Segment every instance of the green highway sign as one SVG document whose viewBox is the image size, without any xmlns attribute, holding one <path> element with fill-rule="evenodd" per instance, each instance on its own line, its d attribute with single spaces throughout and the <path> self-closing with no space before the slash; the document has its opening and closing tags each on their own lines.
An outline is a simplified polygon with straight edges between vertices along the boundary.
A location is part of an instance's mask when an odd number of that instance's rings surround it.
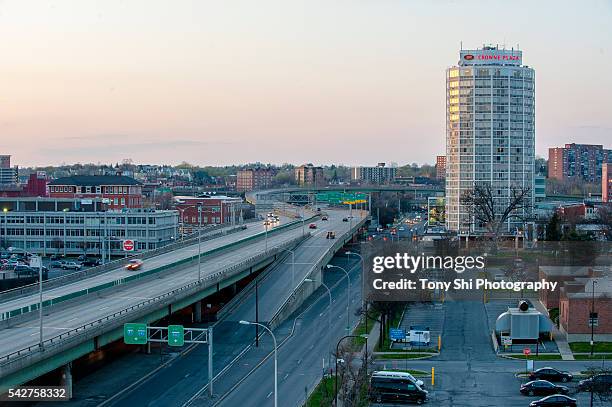
<svg viewBox="0 0 612 407">
<path fill-rule="evenodd" d="M 184 327 L 181 325 L 168 325 L 168 346 L 184 346 Z"/>
<path fill-rule="evenodd" d="M 147 325 L 143 323 L 128 323 L 124 325 L 124 344 L 133 344 L 138 345 L 143 344 L 147 344 Z"/>
</svg>

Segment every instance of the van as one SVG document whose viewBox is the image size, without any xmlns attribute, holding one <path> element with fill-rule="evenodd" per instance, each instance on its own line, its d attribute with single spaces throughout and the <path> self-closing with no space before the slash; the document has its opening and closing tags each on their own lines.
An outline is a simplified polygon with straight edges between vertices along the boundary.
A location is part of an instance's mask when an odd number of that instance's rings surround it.
<svg viewBox="0 0 612 407">
<path fill-rule="evenodd" d="M 424 382 L 416 378 L 411 374 L 407 372 L 391 371 L 375 371 L 372 376 L 381 377 L 389 377 L 394 378 L 407 379 L 415 383 L 420 387 L 424 387 Z"/>
<path fill-rule="evenodd" d="M 377 375 L 375 371 L 370 380 L 369 397 L 372 402 L 381 403 L 410 403 L 423 404 L 427 398 L 428 392 L 420 387 L 418 384 L 406 377 L 386 375 Z"/>
</svg>

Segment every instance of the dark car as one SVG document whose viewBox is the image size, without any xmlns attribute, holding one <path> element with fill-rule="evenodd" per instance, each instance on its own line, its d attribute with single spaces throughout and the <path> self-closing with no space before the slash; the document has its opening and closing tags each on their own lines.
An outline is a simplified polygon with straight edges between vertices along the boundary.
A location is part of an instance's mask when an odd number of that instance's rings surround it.
<svg viewBox="0 0 612 407">
<path fill-rule="evenodd" d="M 13 271 L 19 275 L 34 275 L 38 274 L 38 271 L 31 267 L 26 265 L 16 265 L 13 270 Z"/>
<path fill-rule="evenodd" d="M 78 255 L 77 261 L 82 262 L 86 260 L 87 260 L 87 256 L 85 255 L 80 255 L 79 257 Z"/>
<path fill-rule="evenodd" d="M 552 406 L 559 407 L 576 407 L 576 401 L 577 400 L 565 395 L 552 395 L 543 398 L 539 400 L 534 401 L 529 404 L 530 407 L 549 407 L 547 406 L 554 407 Z"/>
<path fill-rule="evenodd" d="M 562 382 L 568 382 L 572 380 L 573 376 L 568 372 L 560 371 L 556 369 L 549 367 L 544 367 L 534 371 L 530 373 L 529 380 L 545 380 L 553 382 L 559 381 Z"/>
<path fill-rule="evenodd" d="M 586 379 L 582 380 L 578 383 L 577 391 L 590 391 L 594 388 L 596 392 L 601 392 L 612 391 L 612 374 L 608 373 L 601 373 L 603 374 L 598 374 Z"/>
<path fill-rule="evenodd" d="M 395 378 L 389 377 L 372 377 L 370 384 L 369 394 L 371 402 L 384 403 L 402 403 L 415 402 L 421 404 L 426 401 L 428 392 L 413 382 L 408 379 Z"/>
<path fill-rule="evenodd" d="M 568 387 L 556 385 L 548 381 L 544 380 L 535 380 L 521 385 L 520 392 L 525 395 L 531 395 L 529 396 L 540 395 L 565 394 L 567 394 L 569 391 Z"/>
<path fill-rule="evenodd" d="M 81 261 L 82 266 L 93 267 L 100 265 L 101 263 L 102 262 L 98 259 L 92 258 L 86 258 L 85 260 Z"/>
<path fill-rule="evenodd" d="M 50 260 L 53 261 L 57 261 L 61 260 L 62 257 L 59 255 L 55 254 L 55 255 L 50 256 Z"/>
<path fill-rule="evenodd" d="M 344 222 L 348 222 L 348 219 L 349 218 L 345 217 L 341 220 Z"/>
</svg>

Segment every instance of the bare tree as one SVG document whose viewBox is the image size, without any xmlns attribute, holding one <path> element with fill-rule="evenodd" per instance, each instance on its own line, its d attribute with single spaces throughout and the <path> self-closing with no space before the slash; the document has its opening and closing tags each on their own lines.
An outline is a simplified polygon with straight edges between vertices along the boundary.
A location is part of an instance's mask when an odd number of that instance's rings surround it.
<svg viewBox="0 0 612 407">
<path fill-rule="evenodd" d="M 523 210 L 530 208 L 530 187 L 510 186 L 510 196 L 502 211 L 498 210 L 499 199 L 494 196 L 490 183 L 480 183 L 475 185 L 473 189 L 465 192 L 461 197 L 460 201 L 462 205 L 466 206 L 469 214 L 475 223 L 482 225 L 491 234 L 496 248 L 497 241 L 504 225 L 511 219 L 519 219 L 524 220 L 523 214 Z"/>
</svg>

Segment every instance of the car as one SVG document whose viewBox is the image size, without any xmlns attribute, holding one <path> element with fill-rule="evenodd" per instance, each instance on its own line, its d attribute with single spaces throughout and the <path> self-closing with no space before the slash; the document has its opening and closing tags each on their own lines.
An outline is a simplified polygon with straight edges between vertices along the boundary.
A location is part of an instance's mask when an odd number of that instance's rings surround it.
<svg viewBox="0 0 612 407">
<path fill-rule="evenodd" d="M 326 237 L 326 239 L 335 239 L 335 232 L 331 231 L 328 231 Z"/>
<path fill-rule="evenodd" d="M 94 267 L 100 265 L 101 263 L 100 259 L 92 258 L 87 258 L 80 263 L 84 266 L 90 267 Z"/>
<path fill-rule="evenodd" d="M 1 254 L 0 255 L 0 259 L 6 259 L 10 258 L 10 255 L 7 253 L 3 253 Z"/>
<path fill-rule="evenodd" d="M 144 262 L 142 260 L 138 259 L 133 259 L 129 261 L 129 263 L 124 268 L 130 271 L 134 271 L 137 270 L 141 268 Z"/>
<path fill-rule="evenodd" d="M 327 215 L 323 215 L 321 219 L 323 221 L 328 221 L 328 217 Z"/>
<path fill-rule="evenodd" d="M 52 255 L 48 258 L 52 261 L 57 261 L 61 260 L 62 257 L 60 255 L 56 254 Z"/>
<path fill-rule="evenodd" d="M 67 262 L 64 260 L 56 260 L 50 262 L 49 265 L 50 268 L 62 268 L 62 266 Z"/>
<path fill-rule="evenodd" d="M 310 223 L 312 224 L 309 224 L 309 229 L 316 229 L 317 227 L 318 226 L 314 223 Z"/>
<path fill-rule="evenodd" d="M 566 395 L 560 395 L 556 394 L 558 395 L 553 395 L 545 397 L 539 400 L 532 401 L 529 405 L 531 407 L 546 407 L 550 406 L 550 407 L 554 406 L 558 407 L 562 406 L 567 407 L 576 407 L 576 400 Z"/>
<path fill-rule="evenodd" d="M 349 218 L 345 217 L 341 220 L 344 222 L 348 222 L 348 219 Z"/>
<path fill-rule="evenodd" d="M 521 385 L 520 391 L 522 394 L 531 396 L 538 395 L 566 394 L 570 391 L 566 386 L 562 386 L 556 385 L 546 380 L 534 380 Z"/>
<path fill-rule="evenodd" d="M 387 377 L 406 378 L 415 383 L 420 387 L 421 387 L 425 386 L 423 381 L 416 378 L 411 374 L 407 372 L 389 371 L 376 371 L 371 375 L 378 377 Z"/>
<path fill-rule="evenodd" d="M 529 378 L 531 380 L 547 380 L 553 382 L 559 381 L 562 382 L 568 382 L 572 381 L 573 377 L 569 372 L 562 371 L 549 367 L 544 367 L 534 371 L 530 373 Z"/>
<path fill-rule="evenodd" d="M 66 262 L 60 267 L 64 270 L 80 270 L 82 267 L 82 265 L 78 263 L 74 262 Z"/>
<path fill-rule="evenodd" d="M 582 380 L 578 383 L 577 390 L 580 391 L 590 391 L 594 389 L 601 392 L 606 391 L 612 391 L 612 373 L 600 373 L 602 374 L 597 374 L 589 378 Z"/>
<path fill-rule="evenodd" d="M 414 402 L 417 404 L 423 404 L 426 400 L 428 395 L 427 391 L 423 389 L 417 384 L 407 378 L 385 377 L 380 377 L 373 375 L 370 380 L 369 395 L 371 401 L 378 403 L 401 403 Z"/>
<path fill-rule="evenodd" d="M 271 224 L 271 222 L 267 220 L 265 221 L 264 221 L 263 225 L 266 226 L 270 226 Z"/>
<path fill-rule="evenodd" d="M 317 212 L 321 212 L 321 208 L 319 207 L 317 207 Z"/>
<path fill-rule="evenodd" d="M 21 265 L 16 265 L 13 270 L 15 273 L 19 274 L 34 275 L 38 274 L 38 270 L 36 270 L 33 268 L 29 266 L 19 264 Z"/>
</svg>

